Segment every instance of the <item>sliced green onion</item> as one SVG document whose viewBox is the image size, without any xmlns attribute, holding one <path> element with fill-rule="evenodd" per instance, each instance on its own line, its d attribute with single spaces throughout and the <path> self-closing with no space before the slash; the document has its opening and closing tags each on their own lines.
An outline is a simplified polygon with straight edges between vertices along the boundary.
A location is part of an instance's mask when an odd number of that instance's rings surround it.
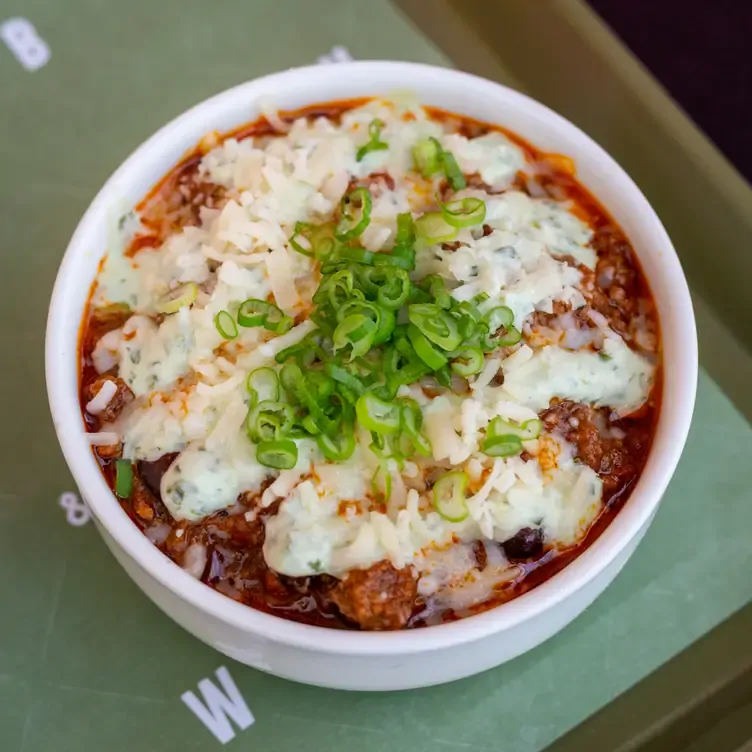
<svg viewBox="0 0 752 752">
<path fill-rule="evenodd" d="M 394 311 L 388 308 L 382 308 L 379 324 L 371 347 L 384 343 L 391 337 L 396 326 L 396 316 Z"/>
<path fill-rule="evenodd" d="M 381 315 L 381 309 L 375 304 L 358 298 L 354 298 L 343 303 L 336 311 L 336 320 L 341 323 L 347 317 L 354 314 L 362 314 L 368 317 L 378 326 Z"/>
<path fill-rule="evenodd" d="M 458 228 L 463 228 L 482 224 L 486 216 L 486 205 L 482 200 L 477 198 L 468 197 L 448 202 L 445 204 L 440 204 L 441 208 L 442 214 L 447 223 Z"/>
<path fill-rule="evenodd" d="M 174 313 L 183 307 L 191 305 L 196 299 L 198 295 L 198 286 L 193 282 L 189 282 L 179 286 L 166 294 L 159 299 L 156 306 L 159 313 L 170 314 Z"/>
<path fill-rule="evenodd" d="M 388 503 L 391 497 L 392 489 L 392 478 L 391 473 L 387 470 L 385 462 L 380 462 L 372 477 L 371 486 L 375 498 L 382 500 L 384 503 Z M 383 481 L 381 480 L 383 476 Z"/>
<path fill-rule="evenodd" d="M 496 336 L 495 340 L 499 347 L 510 347 L 520 342 L 522 337 L 521 332 L 511 325 L 507 329 L 505 333 Z"/>
<path fill-rule="evenodd" d="M 342 216 L 335 229 L 334 234 L 336 239 L 342 242 L 348 241 L 358 237 L 362 234 L 370 222 L 370 218 L 372 206 L 372 199 L 368 189 L 361 187 L 352 191 L 344 196 L 341 203 L 341 210 Z M 359 216 L 347 212 L 354 207 L 359 210 Z"/>
<path fill-rule="evenodd" d="M 246 425 L 249 438 L 254 442 L 275 440 L 283 438 L 292 428 L 294 421 L 294 415 L 292 407 L 287 404 L 270 400 L 265 400 L 257 404 L 248 414 Z"/>
<path fill-rule="evenodd" d="M 425 177 L 430 178 L 442 170 L 442 146 L 436 138 L 430 137 L 418 141 L 413 148 L 413 157 L 416 169 Z"/>
<path fill-rule="evenodd" d="M 355 291 L 355 283 L 353 270 L 348 269 L 340 269 L 324 279 L 312 298 L 313 302 L 320 305 L 326 301 L 328 301 L 334 309 L 338 309 L 341 305 L 350 299 Z"/>
<path fill-rule="evenodd" d="M 262 325 L 265 322 L 270 310 L 273 306 L 268 301 L 257 299 L 248 299 L 240 305 L 238 312 L 238 323 L 244 327 L 253 327 Z"/>
<path fill-rule="evenodd" d="M 317 258 L 322 261 L 333 255 L 337 249 L 338 243 L 333 234 L 334 224 L 330 222 L 321 224 L 317 224 L 302 222 L 296 222 L 295 230 L 289 241 L 294 250 L 304 255 Z"/>
<path fill-rule="evenodd" d="M 355 436 L 353 427 L 351 423 L 343 423 L 338 426 L 336 436 L 333 437 L 323 433 L 316 436 L 316 441 L 319 448 L 328 460 L 338 462 L 345 461 L 351 457 L 354 452 L 356 444 Z"/>
<path fill-rule="evenodd" d="M 506 328 L 513 324 L 514 318 L 513 310 L 505 306 L 497 306 L 492 309 L 484 316 L 484 320 L 488 323 L 490 331 L 494 332 L 501 328 Z"/>
<path fill-rule="evenodd" d="M 408 248 L 412 246 L 415 240 L 415 229 L 413 219 L 410 212 L 397 214 L 397 231 L 395 239 L 395 248 L 393 252 L 398 248 Z"/>
<path fill-rule="evenodd" d="M 452 358 L 451 367 L 454 372 L 465 378 L 481 371 L 484 367 L 485 359 L 483 351 L 478 347 L 466 347 L 452 354 Z"/>
<path fill-rule="evenodd" d="M 437 370 L 447 364 L 448 360 L 443 353 L 428 340 L 418 327 L 411 323 L 408 327 L 408 335 L 410 342 L 419 358 L 432 370 Z"/>
<path fill-rule="evenodd" d="M 362 264 L 371 265 L 375 256 L 374 252 L 358 247 L 343 247 L 340 252 L 340 257 L 349 261 L 353 261 Z"/>
<path fill-rule="evenodd" d="M 296 445 L 291 439 L 281 439 L 283 440 L 266 441 L 262 441 L 258 443 L 256 451 L 256 458 L 259 463 L 270 468 L 282 470 L 292 469 L 296 465 L 298 457 L 298 450 Z"/>
<path fill-rule="evenodd" d="M 415 221 L 415 226 L 417 238 L 430 245 L 452 241 L 457 235 L 459 229 L 447 223 L 441 212 L 428 212 Z"/>
<path fill-rule="evenodd" d="M 521 439 L 515 435 L 508 434 L 502 435 L 486 437 L 481 444 L 481 451 L 492 457 L 507 457 L 519 454 L 523 450 Z"/>
<path fill-rule="evenodd" d="M 322 371 L 314 370 L 307 373 L 307 383 L 313 390 L 316 396 L 320 402 L 325 400 L 334 393 L 336 386 L 335 381 Z"/>
<path fill-rule="evenodd" d="M 405 397 L 399 399 L 401 424 L 401 430 L 411 441 L 414 449 L 420 454 L 424 456 L 430 456 L 432 451 L 430 443 L 426 437 L 421 433 L 423 418 L 422 412 L 417 402 L 411 398 Z"/>
<path fill-rule="evenodd" d="M 363 383 L 354 375 L 341 366 L 328 362 L 325 367 L 327 374 L 338 383 L 355 392 L 359 397 L 365 390 Z"/>
<path fill-rule="evenodd" d="M 446 364 L 439 369 L 434 372 L 434 377 L 438 382 L 441 385 L 448 389 L 450 389 L 452 385 L 452 381 L 451 372 L 448 365 Z"/>
<path fill-rule="evenodd" d="M 321 332 L 315 331 L 299 341 L 280 351 L 275 357 L 276 363 L 284 364 L 286 360 L 292 357 L 303 361 L 307 358 L 313 359 L 319 355 L 320 348 L 313 337 L 318 336 Z"/>
<path fill-rule="evenodd" d="M 380 140 L 381 132 L 385 126 L 384 122 L 377 118 L 372 121 L 369 125 L 369 132 L 370 140 L 359 148 L 356 154 L 356 161 L 360 162 L 368 153 L 375 151 L 384 150 L 388 149 L 388 144 Z"/>
<path fill-rule="evenodd" d="M 334 352 L 349 346 L 351 348 L 350 359 L 366 354 L 371 347 L 376 336 L 378 325 L 373 319 L 361 313 L 349 315 L 338 324 L 333 334 L 333 348 Z"/>
<path fill-rule="evenodd" d="M 423 335 L 436 345 L 445 350 L 455 350 L 462 341 L 462 336 L 459 331 L 459 327 L 456 319 L 435 304 L 410 304 L 408 308 L 408 317 L 411 323 L 417 327 Z"/>
<path fill-rule="evenodd" d="M 521 334 L 512 324 L 514 319 L 514 315 L 511 309 L 505 306 L 497 306 L 490 311 L 485 315 L 483 320 L 486 324 L 489 330 L 483 342 L 484 349 L 489 350 L 493 350 L 499 347 L 507 347 L 518 343 L 521 339 Z"/>
<path fill-rule="evenodd" d="M 408 299 L 411 288 L 411 282 L 408 274 L 404 269 L 385 266 L 364 267 L 360 272 L 359 278 L 367 294 L 376 297 L 379 304 L 384 307 L 393 310 L 400 308 Z"/>
<path fill-rule="evenodd" d="M 466 501 L 466 490 L 468 482 L 468 475 L 462 471 L 451 471 L 441 476 L 433 486 L 433 503 L 436 510 L 442 518 L 450 522 L 461 522 L 466 519 L 469 513 Z"/>
<path fill-rule="evenodd" d="M 314 256 L 312 244 L 309 235 L 313 224 L 298 221 L 295 226 L 293 235 L 289 239 L 290 245 L 300 254 L 310 257 Z M 306 240 L 308 247 L 301 244 L 300 239 Z"/>
<path fill-rule="evenodd" d="M 442 166 L 447 179 L 452 189 L 457 191 L 465 188 L 467 184 L 465 178 L 460 169 L 453 154 L 448 151 L 442 151 L 441 156 Z"/>
<path fill-rule="evenodd" d="M 129 499 L 132 493 L 134 480 L 132 463 L 128 460 L 122 459 L 117 459 L 115 469 L 115 492 L 118 497 L 122 499 Z"/>
<path fill-rule="evenodd" d="M 268 330 L 280 334 L 286 333 L 293 325 L 293 319 L 282 312 L 276 305 L 260 299 L 248 299 L 239 306 L 237 318 L 239 326 L 248 327 L 262 326 Z"/>
<path fill-rule="evenodd" d="M 517 437 L 522 441 L 532 440 L 538 437 L 542 428 L 542 423 L 540 419 L 536 418 L 530 419 L 520 424 L 506 420 L 500 417 L 497 417 L 492 420 L 487 429 L 487 437 L 505 436 L 503 437 L 513 436 Z"/>
<path fill-rule="evenodd" d="M 452 306 L 453 300 L 446 288 L 445 279 L 438 274 L 431 274 L 422 279 L 419 284 L 422 289 L 427 291 L 430 296 L 434 298 L 435 303 L 443 309 L 448 309 Z"/>
<path fill-rule="evenodd" d="M 278 375 L 275 370 L 269 367 L 261 367 L 248 374 L 247 381 L 247 390 L 252 399 L 252 406 L 255 406 L 258 402 L 269 401 L 278 401 L 280 397 L 280 388 Z"/>
<path fill-rule="evenodd" d="M 374 254 L 373 261 L 373 266 L 397 267 L 409 271 L 415 268 L 415 252 L 411 250 L 399 256 L 393 252 L 391 253 L 383 252 Z"/>
<path fill-rule="evenodd" d="M 388 391 L 393 395 L 401 385 L 412 383 L 426 374 L 429 370 L 425 363 L 419 358 L 406 336 L 395 337 L 393 346 L 389 348 L 384 359 L 384 371 L 386 375 Z"/>
<path fill-rule="evenodd" d="M 237 325 L 230 313 L 225 310 L 221 310 L 215 315 L 214 322 L 216 327 L 220 335 L 225 339 L 230 340 L 236 338 L 238 335 L 238 330 Z"/>
<path fill-rule="evenodd" d="M 371 393 L 366 393 L 358 399 L 355 408 L 358 421 L 365 429 L 381 434 L 397 434 L 400 428 L 400 409 L 398 405 L 383 400 Z"/>
</svg>

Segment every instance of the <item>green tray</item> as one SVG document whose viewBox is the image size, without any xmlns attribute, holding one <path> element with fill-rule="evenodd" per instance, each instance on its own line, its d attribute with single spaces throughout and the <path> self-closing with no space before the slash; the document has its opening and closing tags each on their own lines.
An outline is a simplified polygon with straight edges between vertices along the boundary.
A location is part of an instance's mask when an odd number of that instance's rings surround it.
<svg viewBox="0 0 752 752">
<path fill-rule="evenodd" d="M 397 58 L 449 65 L 449 60 L 399 11 L 386 1 L 346 0 L 205 3 L 194 0 L 133 1 L 120 6 L 76 0 L 63 4 L 25 0 L 22 11 L 49 49 L 48 62 L 38 48 L 23 64 L 0 43 L 0 176 L 2 271 L 0 278 L 0 337 L 6 353 L 0 379 L 4 395 L 0 503 L 0 542 L 5 575 L 0 582 L 0 750 L 12 752 L 115 752 L 219 749 L 221 736 L 232 748 L 287 752 L 302 743 L 315 750 L 504 750 L 510 752 L 540 750 L 629 688 L 751 599 L 749 544 L 752 430 L 708 374 L 701 374 L 696 417 L 686 452 L 652 529 L 617 581 L 586 613 L 551 641 L 503 667 L 451 685 L 405 693 L 351 694 L 295 685 L 242 666 L 207 648 L 171 622 L 140 593 L 110 556 L 84 512 L 75 512 L 75 491 L 52 430 L 45 397 L 42 354 L 46 305 L 59 260 L 78 220 L 101 183 L 134 147 L 171 117 L 214 92 L 266 72 L 316 61 L 320 57 Z M 225 691 L 236 689 L 235 721 L 213 722 L 214 735 L 188 706 L 213 694 L 205 680 L 222 687 L 216 672 L 224 665 Z M 497 77 L 508 82 L 522 81 L 501 65 Z"/>
</svg>

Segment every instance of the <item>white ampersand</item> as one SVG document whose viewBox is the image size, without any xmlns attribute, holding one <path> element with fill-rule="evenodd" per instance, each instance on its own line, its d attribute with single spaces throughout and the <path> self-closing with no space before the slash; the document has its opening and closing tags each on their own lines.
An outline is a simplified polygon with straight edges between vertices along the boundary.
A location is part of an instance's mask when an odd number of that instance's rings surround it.
<svg viewBox="0 0 752 752">
<path fill-rule="evenodd" d="M 79 527 L 85 525 L 91 519 L 91 513 L 85 502 L 80 499 L 75 493 L 69 492 L 64 492 L 58 500 L 58 505 L 66 511 L 66 520 L 71 525 Z"/>
</svg>

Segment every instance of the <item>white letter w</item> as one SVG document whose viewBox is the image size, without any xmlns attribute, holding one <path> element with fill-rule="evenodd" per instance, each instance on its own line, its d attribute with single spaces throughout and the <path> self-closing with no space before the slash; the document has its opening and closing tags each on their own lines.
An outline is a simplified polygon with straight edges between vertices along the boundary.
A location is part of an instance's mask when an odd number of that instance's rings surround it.
<svg viewBox="0 0 752 752">
<path fill-rule="evenodd" d="M 254 723 L 254 718 L 226 668 L 222 666 L 215 673 L 223 689 L 224 693 L 209 679 L 203 679 L 197 684 L 204 700 L 204 705 L 193 692 L 188 691 L 181 695 L 181 699 L 188 707 L 223 745 L 234 739 L 235 733 L 228 719 L 228 715 L 242 731 Z"/>
</svg>

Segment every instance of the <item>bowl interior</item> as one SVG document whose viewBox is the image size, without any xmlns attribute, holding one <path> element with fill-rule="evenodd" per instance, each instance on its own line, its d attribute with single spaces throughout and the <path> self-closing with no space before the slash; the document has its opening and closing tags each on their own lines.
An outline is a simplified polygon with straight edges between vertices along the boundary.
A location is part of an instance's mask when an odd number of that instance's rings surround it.
<svg viewBox="0 0 752 752">
<path fill-rule="evenodd" d="M 580 130 L 539 103 L 497 84 L 454 71 L 407 63 L 366 62 L 295 69 L 244 84 L 199 104 L 164 127 L 134 152 L 102 188 L 81 221 L 71 241 L 58 274 L 48 320 L 46 363 L 49 398 L 56 430 L 72 474 L 97 518 L 122 548 L 158 580 L 194 605 L 246 630 L 283 642 L 333 652 L 369 653 L 429 650 L 474 639 L 512 626 L 541 613 L 590 581 L 629 544 L 651 517 L 678 461 L 690 424 L 697 373 L 696 339 L 691 303 L 683 272 L 664 228 L 642 194 L 615 161 Z M 386 94 L 407 89 L 416 94 L 421 102 L 512 129 L 541 149 L 566 154 L 575 160 L 580 181 L 590 189 L 623 228 L 637 252 L 658 306 L 664 349 L 664 392 L 659 423 L 648 463 L 627 504 L 597 541 L 570 565 L 537 588 L 496 609 L 450 624 L 397 633 L 343 633 L 289 622 L 245 607 L 197 582 L 159 552 L 127 518 L 107 486 L 86 440 L 78 400 L 78 333 L 88 295 L 112 227 L 206 132 L 227 130 L 258 118 L 260 101 L 265 97 L 284 110 L 339 99 Z"/>
</svg>

